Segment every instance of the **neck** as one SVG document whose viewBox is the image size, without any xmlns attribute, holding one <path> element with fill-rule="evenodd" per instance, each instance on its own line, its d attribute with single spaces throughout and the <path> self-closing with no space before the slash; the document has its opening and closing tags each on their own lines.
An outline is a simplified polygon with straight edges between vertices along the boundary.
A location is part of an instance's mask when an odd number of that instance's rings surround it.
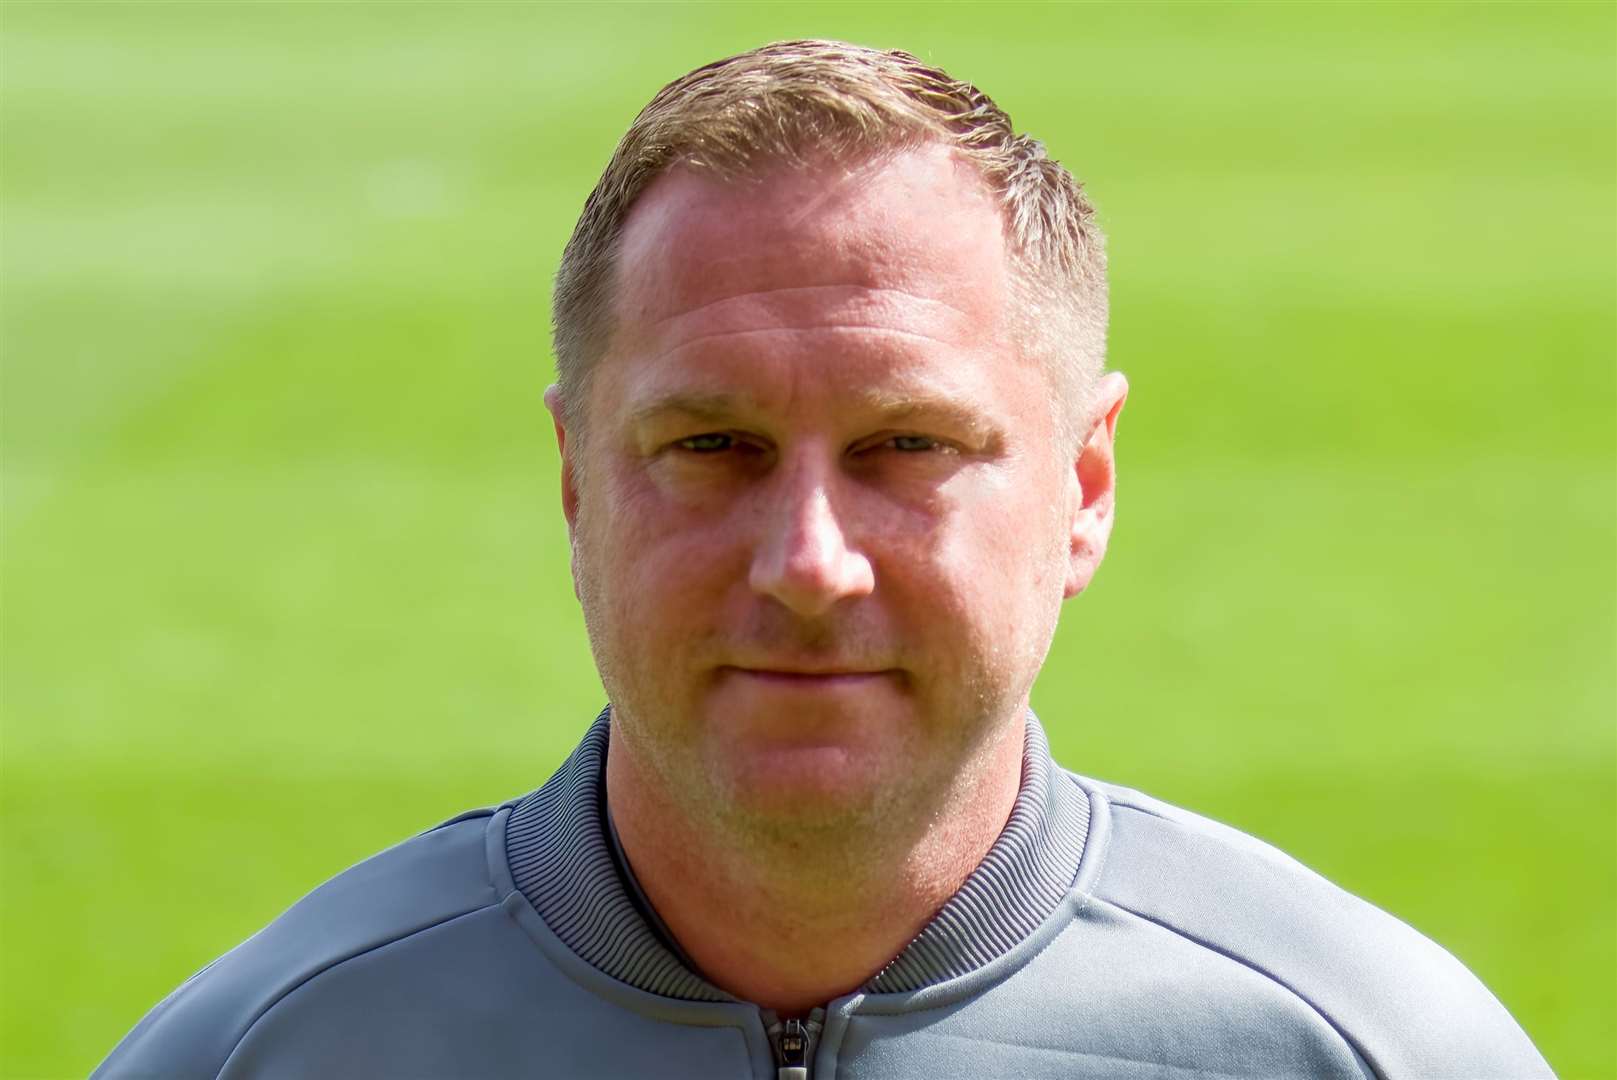
<svg viewBox="0 0 1617 1080">
<path fill-rule="evenodd" d="M 694 820 L 664 794 L 663 785 L 615 738 L 608 745 L 607 794 L 619 840 L 640 887 L 682 949 L 708 981 L 736 996 L 792 1017 L 865 984 L 908 945 L 980 863 L 1005 826 L 1019 790 L 1025 729 L 1020 716 L 1002 727 L 978 763 L 904 828 L 894 814 L 852 844 L 844 831 L 798 830 L 788 837 L 748 835 L 714 827 L 712 817 Z"/>
</svg>

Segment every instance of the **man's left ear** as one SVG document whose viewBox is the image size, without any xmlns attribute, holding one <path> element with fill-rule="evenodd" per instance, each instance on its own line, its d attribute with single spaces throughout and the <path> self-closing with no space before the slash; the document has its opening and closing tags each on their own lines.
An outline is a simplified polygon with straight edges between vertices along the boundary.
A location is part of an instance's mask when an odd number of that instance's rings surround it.
<svg viewBox="0 0 1617 1080">
<path fill-rule="evenodd" d="M 1079 447 L 1074 465 L 1074 473 L 1078 494 L 1071 527 L 1069 561 L 1064 597 L 1071 598 L 1084 590 L 1092 580 L 1105 553 L 1114 516 L 1116 476 L 1114 448 L 1117 422 L 1128 392 L 1128 383 L 1121 373 L 1109 372 L 1097 382 L 1087 420 L 1088 434 Z"/>
</svg>

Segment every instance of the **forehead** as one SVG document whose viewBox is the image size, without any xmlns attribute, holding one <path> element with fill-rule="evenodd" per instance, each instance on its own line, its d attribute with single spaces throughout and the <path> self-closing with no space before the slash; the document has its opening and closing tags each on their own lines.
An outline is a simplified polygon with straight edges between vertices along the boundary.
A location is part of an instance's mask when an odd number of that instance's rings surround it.
<svg viewBox="0 0 1617 1080">
<path fill-rule="evenodd" d="M 1008 288 L 1002 215 L 996 200 L 973 168 L 937 145 L 853 163 L 828 162 L 807 168 L 780 167 L 753 178 L 721 179 L 681 166 L 659 177 L 638 200 L 625 225 L 617 266 L 615 343 L 635 351 L 769 315 L 857 325 L 891 325 L 895 330 L 938 335 L 960 343 L 999 332 Z"/>
</svg>

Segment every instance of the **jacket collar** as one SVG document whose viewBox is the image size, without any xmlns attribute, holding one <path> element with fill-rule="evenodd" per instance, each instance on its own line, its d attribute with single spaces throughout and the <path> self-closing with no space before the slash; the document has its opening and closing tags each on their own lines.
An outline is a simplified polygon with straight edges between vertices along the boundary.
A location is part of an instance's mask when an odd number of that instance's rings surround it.
<svg viewBox="0 0 1617 1080">
<path fill-rule="evenodd" d="M 640 909 L 634 882 L 626 881 L 613 854 L 605 807 L 605 767 L 610 728 L 610 706 L 592 724 L 580 744 L 544 786 L 517 803 L 506 824 L 506 852 L 514 882 L 556 936 L 586 962 L 622 982 L 654 994 L 697 1002 L 735 1000 L 687 968 Z M 1088 834 L 1088 797 L 1052 762 L 1046 737 L 1036 717 L 1028 713 L 1020 789 L 1007 824 L 979 866 L 914 940 L 862 988 L 867 993 L 898 993 L 918 990 L 974 971 L 1016 946 L 1052 914 L 1072 885 Z"/>
</svg>

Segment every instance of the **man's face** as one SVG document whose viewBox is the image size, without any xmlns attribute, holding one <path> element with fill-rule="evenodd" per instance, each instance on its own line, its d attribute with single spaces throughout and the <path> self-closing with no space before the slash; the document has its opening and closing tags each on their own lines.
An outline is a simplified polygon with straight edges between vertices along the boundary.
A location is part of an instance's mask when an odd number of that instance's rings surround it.
<svg viewBox="0 0 1617 1080">
<path fill-rule="evenodd" d="M 1017 353 L 1006 325 L 1010 292 L 999 209 L 975 175 L 940 148 L 925 148 L 870 164 L 775 172 L 759 182 L 723 183 L 681 168 L 659 178 L 634 207 L 622 238 L 615 337 L 592 377 L 581 438 L 571 446 L 565 495 L 575 540 L 575 575 L 597 661 L 615 710 L 614 752 L 628 752 L 688 811 L 792 829 L 926 814 L 1021 716 L 1071 581 L 1072 526 L 1085 501 L 1071 450 L 1060 445 L 1046 372 Z"/>
</svg>

